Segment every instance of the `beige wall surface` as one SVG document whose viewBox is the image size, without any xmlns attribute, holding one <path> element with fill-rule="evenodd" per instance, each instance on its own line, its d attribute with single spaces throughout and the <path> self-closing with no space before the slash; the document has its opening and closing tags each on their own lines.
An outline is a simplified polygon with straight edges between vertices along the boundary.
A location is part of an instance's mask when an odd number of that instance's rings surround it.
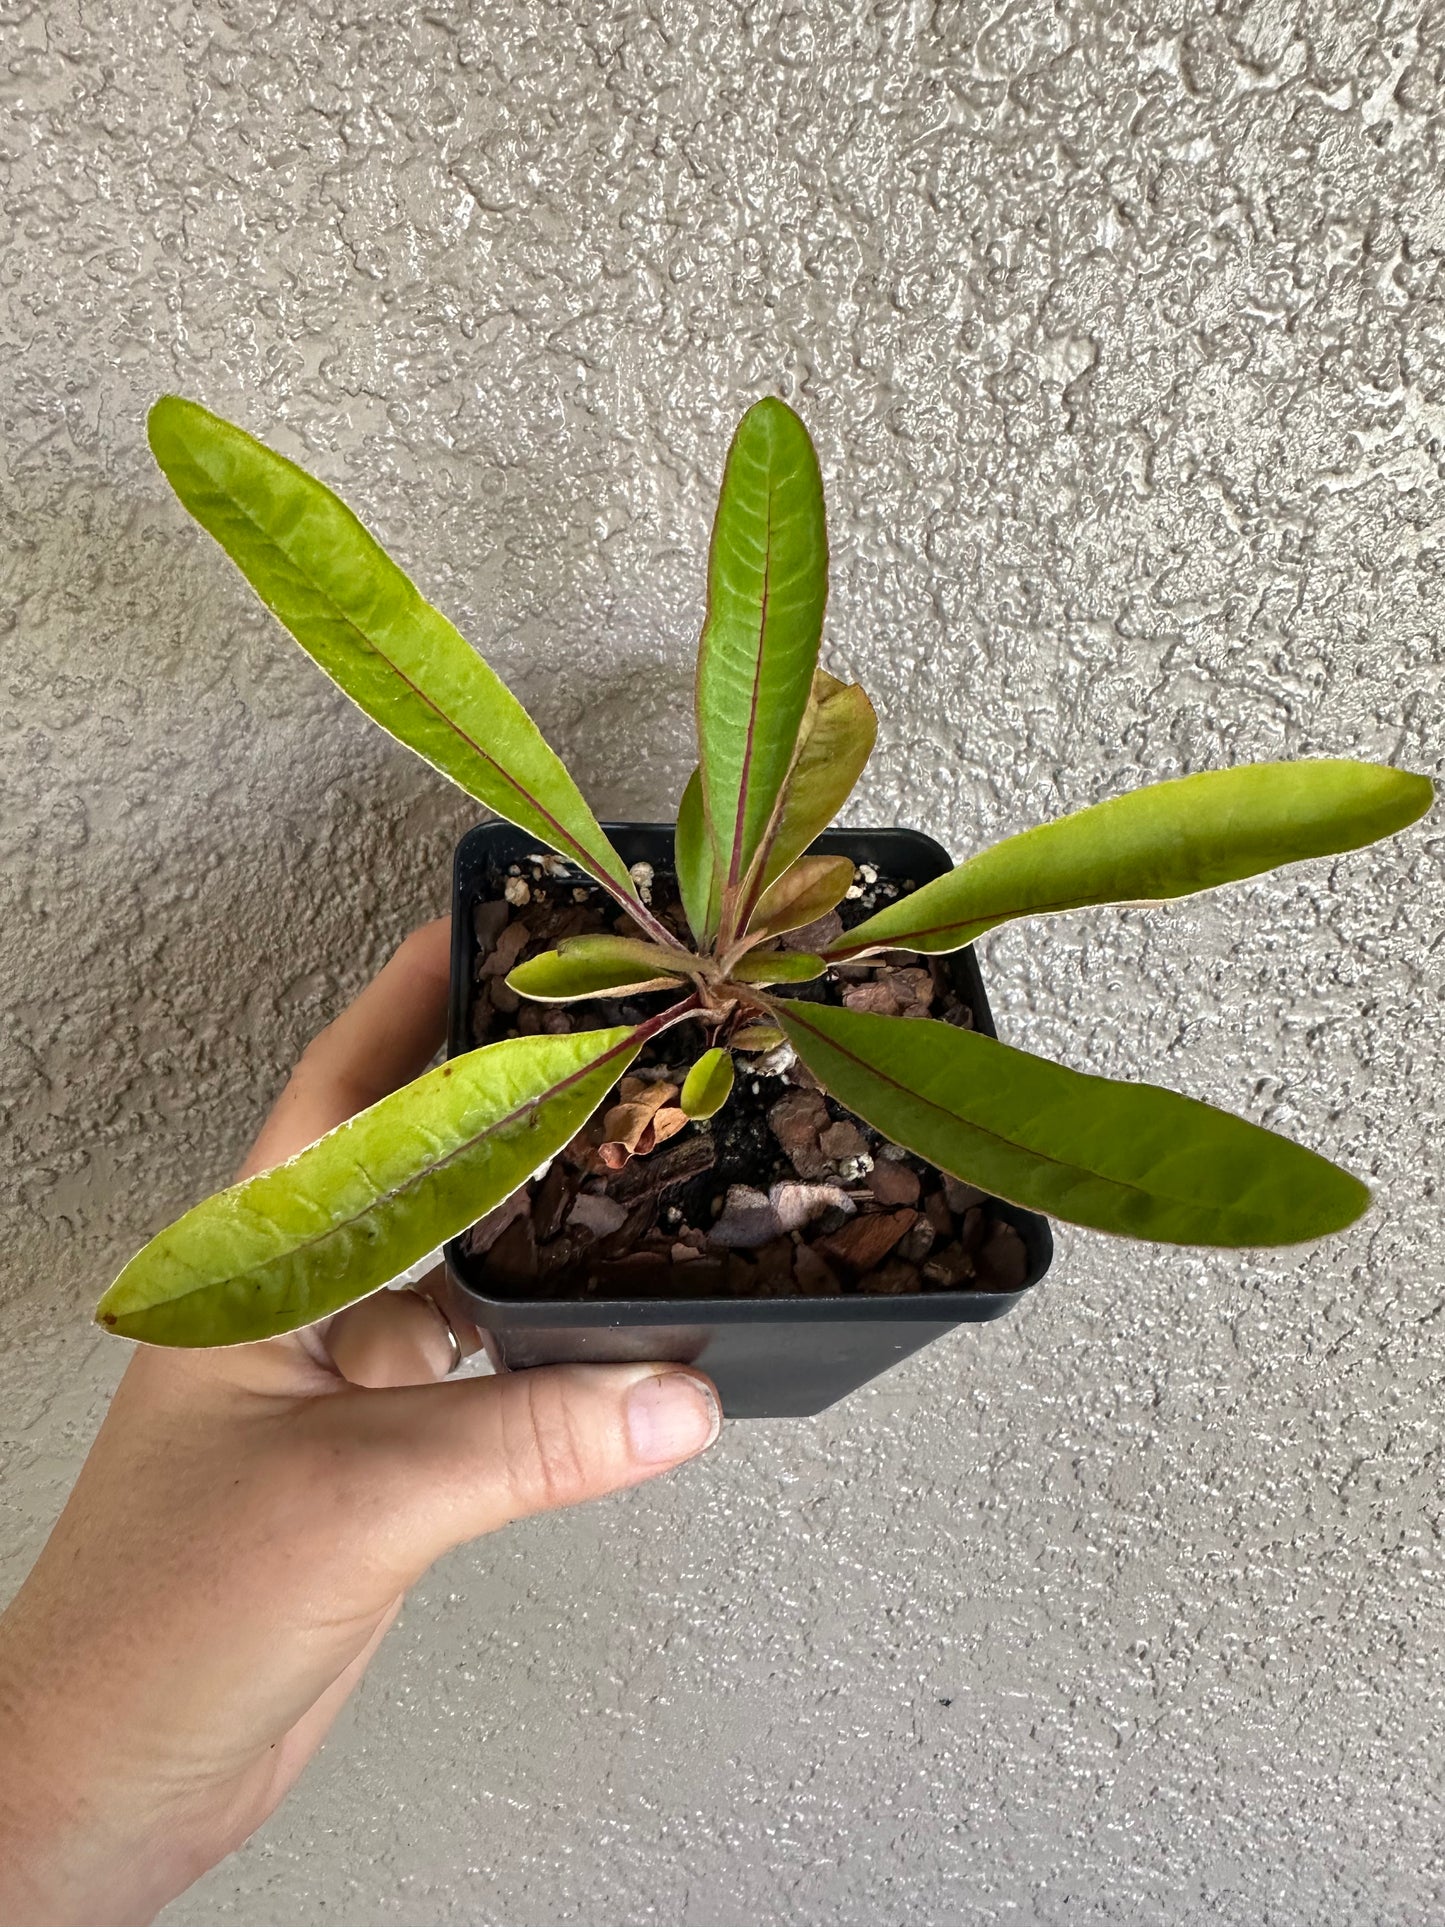
<svg viewBox="0 0 1445 1927">
<path fill-rule="evenodd" d="M 1445 529 L 1445 14 L 1398 0 L 744 4 L 509 0 L 488 6 L 14 1 L 0 9 L 0 889 L 2 1254 L 0 1585 L 16 1585 L 76 1468 L 122 1356 L 87 1325 L 92 1298 L 135 1243 L 227 1172 L 297 1050 L 416 919 L 440 909 L 468 805 L 328 690 L 169 498 L 143 443 L 148 401 L 175 388 L 243 421 L 337 485 L 524 698 L 603 812 L 668 814 L 690 762 L 689 683 L 710 504 L 731 422 L 757 393 L 783 391 L 807 416 L 829 481 L 834 553 L 827 659 L 877 695 L 882 739 L 851 820 L 924 826 L 958 851 L 1146 779 L 1263 756 L 1355 753 L 1440 770 Z M 1440 1573 L 1442 858 L 1438 816 L 1395 844 L 1190 904 L 1012 927 L 983 946 L 1004 1035 L 1107 1074 L 1154 1077 L 1295 1133 L 1373 1177 L 1378 1206 L 1356 1230 L 1307 1252 L 1206 1256 L 1065 1233 L 1049 1285 L 1013 1319 L 942 1343 L 817 1422 L 746 1425 L 670 1483 L 455 1554 L 420 1587 L 335 1738 L 282 1814 L 170 1916 L 179 1923 L 739 1923 L 1402 1925 L 1441 1920 L 1445 1592 Z"/>
</svg>

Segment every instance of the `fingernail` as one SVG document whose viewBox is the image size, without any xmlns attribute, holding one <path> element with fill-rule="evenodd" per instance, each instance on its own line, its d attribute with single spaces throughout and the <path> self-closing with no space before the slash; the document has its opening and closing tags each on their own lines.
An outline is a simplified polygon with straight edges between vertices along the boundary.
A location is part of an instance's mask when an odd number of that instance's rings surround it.
<svg viewBox="0 0 1445 1927">
<path fill-rule="evenodd" d="M 626 1425 L 634 1461 L 652 1466 L 673 1463 L 701 1452 L 713 1443 L 721 1428 L 722 1415 L 714 1394 L 704 1382 L 685 1373 L 671 1373 L 642 1380 L 629 1391 L 626 1402 Z"/>
</svg>

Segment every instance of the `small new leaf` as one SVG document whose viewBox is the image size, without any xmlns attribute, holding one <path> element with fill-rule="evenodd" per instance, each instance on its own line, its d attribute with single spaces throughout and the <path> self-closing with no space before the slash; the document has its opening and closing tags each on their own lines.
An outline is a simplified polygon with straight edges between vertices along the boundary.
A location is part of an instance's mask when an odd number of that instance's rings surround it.
<svg viewBox="0 0 1445 1927">
<path fill-rule="evenodd" d="M 704 1053 L 689 1070 L 681 1091 L 680 1106 L 689 1118 L 696 1120 L 709 1118 L 719 1110 L 731 1093 L 734 1081 L 734 1066 L 732 1057 L 728 1049 L 714 1048 Z"/>
<path fill-rule="evenodd" d="M 160 1346 L 208 1347 L 252 1342 L 311 1324 L 375 1290 L 503 1201 L 574 1136 L 639 1051 L 638 1032 L 626 1027 L 578 1034 L 511 1039 L 456 1057 L 354 1117 L 287 1162 L 204 1200 L 162 1232 L 126 1265 L 97 1308 L 96 1321 L 117 1334 Z"/>
<path fill-rule="evenodd" d="M 859 684 L 847 685 L 823 671 L 817 671 L 801 729 L 797 753 L 779 802 L 775 826 L 758 873 L 760 890 L 772 885 L 832 822 L 855 787 L 876 741 L 877 719 L 870 700 Z"/>
<path fill-rule="evenodd" d="M 1398 831 L 1421 816 L 1433 801 L 1433 785 L 1424 777 L 1378 765 L 1342 759 L 1257 764 L 1155 784 L 1007 839 L 852 928 L 828 953 L 833 961 L 886 947 L 932 953 L 955 950 L 1009 919 L 1106 903 L 1151 902 L 1184 896 L 1262 873 L 1285 863 L 1355 849 Z"/>
<path fill-rule="evenodd" d="M 784 1033 L 778 1026 L 766 1023 L 752 1023 L 743 1026 L 729 1037 L 729 1049 L 751 1053 L 758 1053 L 770 1051 L 785 1042 Z"/>
<path fill-rule="evenodd" d="M 854 866 L 849 857 L 805 856 L 798 859 L 764 892 L 748 925 L 749 936 L 774 936 L 800 928 L 825 915 L 839 903 L 853 882 Z"/>
<path fill-rule="evenodd" d="M 537 1001 L 554 1002 L 574 1001 L 624 991 L 639 993 L 674 987 L 687 976 L 685 953 L 632 939 L 601 935 L 584 935 L 563 940 L 554 950 L 543 952 L 515 966 L 505 980 L 516 993 Z"/>
<path fill-rule="evenodd" d="M 895 1018 L 791 1000 L 774 1006 L 798 1056 L 828 1092 L 888 1137 L 968 1183 L 1020 1205 L 1103 1231 L 1179 1244 L 1222 1246 L 1283 1246 L 1322 1236 L 1351 1224 L 1368 1206 L 1370 1193 L 1360 1181 L 1314 1153 L 1245 1120 L 1151 1085 L 1121 1083 L 1075 1071 L 936 1020 Z"/>
</svg>

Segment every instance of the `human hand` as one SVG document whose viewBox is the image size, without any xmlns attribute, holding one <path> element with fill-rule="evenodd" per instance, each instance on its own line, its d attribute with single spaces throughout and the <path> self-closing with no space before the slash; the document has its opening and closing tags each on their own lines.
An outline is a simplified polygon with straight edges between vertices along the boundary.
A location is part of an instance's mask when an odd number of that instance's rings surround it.
<svg viewBox="0 0 1445 1927">
<path fill-rule="evenodd" d="M 716 1394 L 701 1375 L 670 1365 L 563 1367 L 438 1384 L 453 1360 L 445 1321 L 418 1295 L 382 1292 L 308 1333 L 209 1353 L 136 1350 L 59 1523 L 0 1626 L 0 1924 L 144 1922 L 267 1818 L 322 1740 L 413 1583 L 443 1551 L 523 1516 L 602 1495 L 647 1479 L 706 1448 L 721 1426 Z M 447 924 L 417 930 L 359 999 L 308 1047 L 243 1167 L 242 1176 L 275 1164 L 422 1070 L 442 1040 L 447 978 Z M 473 1327 L 453 1318 L 465 1347 L 479 1343 Z"/>
</svg>

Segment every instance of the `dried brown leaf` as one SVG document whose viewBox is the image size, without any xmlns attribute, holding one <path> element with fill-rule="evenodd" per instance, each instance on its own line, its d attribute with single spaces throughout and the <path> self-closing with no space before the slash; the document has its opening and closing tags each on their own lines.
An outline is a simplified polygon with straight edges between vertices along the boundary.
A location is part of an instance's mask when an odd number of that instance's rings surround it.
<svg viewBox="0 0 1445 1927">
<path fill-rule="evenodd" d="M 646 1083 L 630 1076 L 619 1085 L 620 1102 L 609 1108 L 603 1119 L 603 1140 L 598 1149 L 599 1160 L 610 1171 L 620 1171 L 634 1155 L 645 1155 L 658 1144 L 677 1134 L 688 1119 L 671 1101 L 678 1096 L 678 1086 L 671 1082 Z"/>
</svg>

